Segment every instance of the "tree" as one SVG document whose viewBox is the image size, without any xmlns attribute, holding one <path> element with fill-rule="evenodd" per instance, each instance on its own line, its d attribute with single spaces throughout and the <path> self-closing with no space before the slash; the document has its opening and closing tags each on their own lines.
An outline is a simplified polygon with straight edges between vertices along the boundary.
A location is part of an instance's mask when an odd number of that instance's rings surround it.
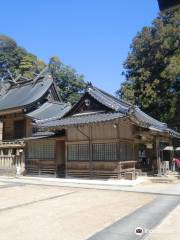
<svg viewBox="0 0 180 240">
<path fill-rule="evenodd" d="M 71 102 L 73 104 L 78 101 L 84 90 L 86 86 L 83 75 L 81 75 L 77 74 L 76 70 L 67 65 L 63 64 L 57 56 L 55 56 L 51 58 L 49 62 L 49 67 L 51 71 L 53 79 L 55 80 L 59 88 L 61 97 L 62 97 L 63 101 L 67 102 Z"/>
<path fill-rule="evenodd" d="M 17 43 L 12 39 L 4 35 L 0 35 L 0 81 L 2 78 L 5 82 L 10 77 L 15 78 L 20 75 L 26 78 L 34 78 L 34 73 L 38 73 L 47 65 L 43 61 L 39 60 L 35 55 L 28 52 L 23 48 L 17 45 Z M 82 93 L 86 86 L 83 75 L 79 75 L 76 70 L 68 66 L 61 62 L 57 56 L 55 56 L 50 59 L 49 64 L 49 68 L 51 72 L 54 79 L 59 87 L 60 94 L 65 102 L 70 102 L 73 104 L 79 99 Z"/>
<path fill-rule="evenodd" d="M 141 107 L 146 112 L 152 116 L 160 120 L 168 123 L 172 127 L 180 131 L 180 8 L 172 10 L 162 13 L 153 21 L 152 26 L 143 28 L 132 41 L 131 50 L 124 64 L 126 81 L 122 85 L 118 93 L 122 98 Z"/>
<path fill-rule="evenodd" d="M 9 71 L 13 77 L 20 75 L 31 78 L 33 77 L 33 73 L 35 72 L 39 73 L 38 72 L 46 65 L 41 61 L 34 55 L 30 53 L 29 53 L 24 49 L 18 46 L 16 42 L 12 39 L 6 36 L 2 35 L 0 35 L 0 78 L 3 79 L 9 78 Z"/>
</svg>

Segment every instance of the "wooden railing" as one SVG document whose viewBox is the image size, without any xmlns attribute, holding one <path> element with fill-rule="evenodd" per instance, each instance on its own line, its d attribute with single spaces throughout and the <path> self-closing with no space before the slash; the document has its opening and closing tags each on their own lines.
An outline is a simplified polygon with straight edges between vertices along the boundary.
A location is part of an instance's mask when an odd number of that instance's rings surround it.
<svg viewBox="0 0 180 240">
<path fill-rule="evenodd" d="M 20 174 L 24 172 L 24 148 L 25 144 L 24 141 L 14 140 L 16 141 L 0 141 L 0 174 L 5 174 L 12 171 L 18 174 Z"/>
<path fill-rule="evenodd" d="M 17 140 L 13 141 L 0 141 L 0 147 L 3 148 L 9 148 L 14 147 L 12 148 L 20 147 L 24 147 L 25 145 L 24 141 L 20 141 Z"/>
<path fill-rule="evenodd" d="M 15 169 L 18 167 L 16 166 L 23 167 L 24 167 L 24 160 L 22 156 L 17 156 L 13 155 L 7 156 L 9 155 L 0 155 L 0 168 Z"/>
</svg>

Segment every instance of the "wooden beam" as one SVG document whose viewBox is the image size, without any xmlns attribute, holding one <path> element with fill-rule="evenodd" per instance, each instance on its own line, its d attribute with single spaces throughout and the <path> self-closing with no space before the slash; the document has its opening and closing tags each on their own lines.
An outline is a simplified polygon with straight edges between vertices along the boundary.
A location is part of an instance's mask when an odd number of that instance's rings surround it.
<svg viewBox="0 0 180 240">
<path fill-rule="evenodd" d="M 22 113 L 23 111 L 23 109 L 13 109 L 11 110 L 5 110 L 0 112 L 0 116 L 9 114 L 18 113 Z"/>
</svg>

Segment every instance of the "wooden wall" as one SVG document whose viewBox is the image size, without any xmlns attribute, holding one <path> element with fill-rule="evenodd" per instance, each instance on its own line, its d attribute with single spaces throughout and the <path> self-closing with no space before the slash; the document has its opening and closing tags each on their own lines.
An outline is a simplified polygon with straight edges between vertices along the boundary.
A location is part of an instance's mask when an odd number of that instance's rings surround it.
<svg viewBox="0 0 180 240">
<path fill-rule="evenodd" d="M 101 123 L 92 125 L 92 132 L 89 126 L 87 125 L 80 127 L 69 128 L 67 131 L 67 141 L 70 142 L 76 142 L 88 140 L 89 140 L 90 135 L 92 141 L 101 140 L 105 140 L 120 139 L 118 138 L 125 139 L 133 139 L 134 127 L 128 120 L 124 121 L 125 120 L 122 120 L 118 121 L 113 121 L 109 123 Z"/>
<path fill-rule="evenodd" d="M 69 144 L 88 144 L 90 143 L 89 147 L 91 148 L 93 143 L 114 143 L 125 142 L 129 142 L 133 143 L 134 131 L 134 125 L 128 120 L 125 121 L 120 119 L 115 121 L 108 122 L 82 126 L 69 128 L 67 130 L 66 153 L 66 172 L 67 176 L 86 177 L 94 177 L 96 178 L 100 177 L 104 178 L 115 177 L 120 177 L 124 174 L 126 170 L 129 171 L 134 171 L 135 162 L 134 164 L 133 160 L 135 159 L 130 159 L 133 161 L 124 161 L 124 162 L 109 160 L 102 161 L 88 160 L 84 161 L 78 160 L 68 160 L 68 156 L 67 151 Z"/>
<path fill-rule="evenodd" d="M 3 140 L 10 140 L 15 139 L 15 135 L 14 126 L 15 121 L 17 121 L 24 120 L 25 124 L 24 128 L 24 137 L 30 137 L 32 134 L 32 120 L 27 118 L 25 118 L 25 116 L 21 114 L 12 114 L 4 116 L 3 117 Z"/>
<path fill-rule="evenodd" d="M 56 151 L 55 153 L 56 157 L 57 165 L 64 165 L 65 163 L 65 145 L 64 141 L 58 140 L 56 142 Z"/>
<path fill-rule="evenodd" d="M 54 139 L 41 139 L 37 140 L 31 140 L 27 141 L 26 145 L 25 158 L 25 162 L 26 172 L 27 174 L 36 175 L 56 175 L 56 140 Z"/>
</svg>

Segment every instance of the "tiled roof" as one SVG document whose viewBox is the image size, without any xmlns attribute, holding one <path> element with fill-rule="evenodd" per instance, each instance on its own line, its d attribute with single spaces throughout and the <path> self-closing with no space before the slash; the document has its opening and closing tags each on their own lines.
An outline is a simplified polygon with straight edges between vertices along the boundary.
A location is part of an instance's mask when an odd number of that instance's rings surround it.
<svg viewBox="0 0 180 240">
<path fill-rule="evenodd" d="M 38 139 L 36 140 L 41 139 L 50 138 L 55 136 L 55 133 L 53 132 L 47 131 L 43 131 L 45 132 L 37 132 L 30 137 L 23 138 L 23 141 L 35 140 Z"/>
<path fill-rule="evenodd" d="M 107 107 L 108 107 L 113 110 L 116 111 L 123 113 L 126 113 L 129 109 L 131 105 L 132 104 L 126 103 L 126 102 L 115 97 L 93 86 L 91 87 L 92 86 L 88 87 L 87 92 L 95 99 Z"/>
<path fill-rule="evenodd" d="M 87 92 L 95 99 L 102 104 L 110 109 L 110 113 L 93 113 L 77 115 L 70 116 L 62 118 L 61 120 L 52 121 L 48 121 L 45 123 L 39 124 L 40 127 L 50 128 L 51 127 L 63 127 L 76 125 L 93 123 L 100 122 L 104 122 L 124 117 L 128 117 L 136 124 L 146 128 L 152 129 L 156 129 L 162 132 L 165 132 L 177 137 L 180 137 L 180 134 L 169 128 L 168 128 L 167 124 L 161 122 L 151 117 L 139 109 L 138 107 L 128 103 L 109 94 L 93 86 L 89 86 L 86 91 Z M 73 108 L 77 107 L 75 105 Z"/>
<path fill-rule="evenodd" d="M 23 107 L 31 104 L 37 101 L 46 93 L 53 83 L 53 79 L 48 77 L 50 76 L 48 75 L 46 75 L 46 76 L 40 79 L 36 82 L 35 83 L 32 81 L 26 83 L 25 81 L 23 84 L 17 84 L 11 87 L 6 93 L 1 96 L 0 97 L 0 111 L 6 110 L 9 109 Z"/>
<path fill-rule="evenodd" d="M 63 118 L 65 119 L 50 121 L 45 123 L 39 124 L 39 127 L 49 127 L 47 128 L 54 127 L 63 127 L 77 125 L 93 123 L 101 122 L 105 122 L 110 121 L 116 119 L 125 117 L 125 115 L 121 113 L 99 113 L 97 114 L 88 114 L 75 116 L 69 117 Z"/>
<path fill-rule="evenodd" d="M 46 102 L 37 109 L 32 112 L 31 112 L 27 114 L 26 115 L 36 120 L 36 121 L 40 120 L 45 121 L 52 119 L 57 119 L 57 118 L 61 119 L 66 113 L 66 112 L 70 110 L 71 106 L 69 103 L 58 102 L 56 101 L 52 101 L 50 102 Z"/>
<path fill-rule="evenodd" d="M 46 131 L 41 131 L 43 132 L 38 131 L 38 132 L 32 134 L 32 137 L 40 137 L 45 136 L 48 137 L 53 136 L 56 134 L 54 132 Z"/>
<path fill-rule="evenodd" d="M 162 130 L 167 128 L 167 124 L 161 122 L 153 118 L 142 111 L 137 107 L 135 107 L 133 113 L 132 112 L 133 117 L 134 117 L 139 121 L 148 125 L 156 127 L 160 129 L 162 129 Z"/>
</svg>

